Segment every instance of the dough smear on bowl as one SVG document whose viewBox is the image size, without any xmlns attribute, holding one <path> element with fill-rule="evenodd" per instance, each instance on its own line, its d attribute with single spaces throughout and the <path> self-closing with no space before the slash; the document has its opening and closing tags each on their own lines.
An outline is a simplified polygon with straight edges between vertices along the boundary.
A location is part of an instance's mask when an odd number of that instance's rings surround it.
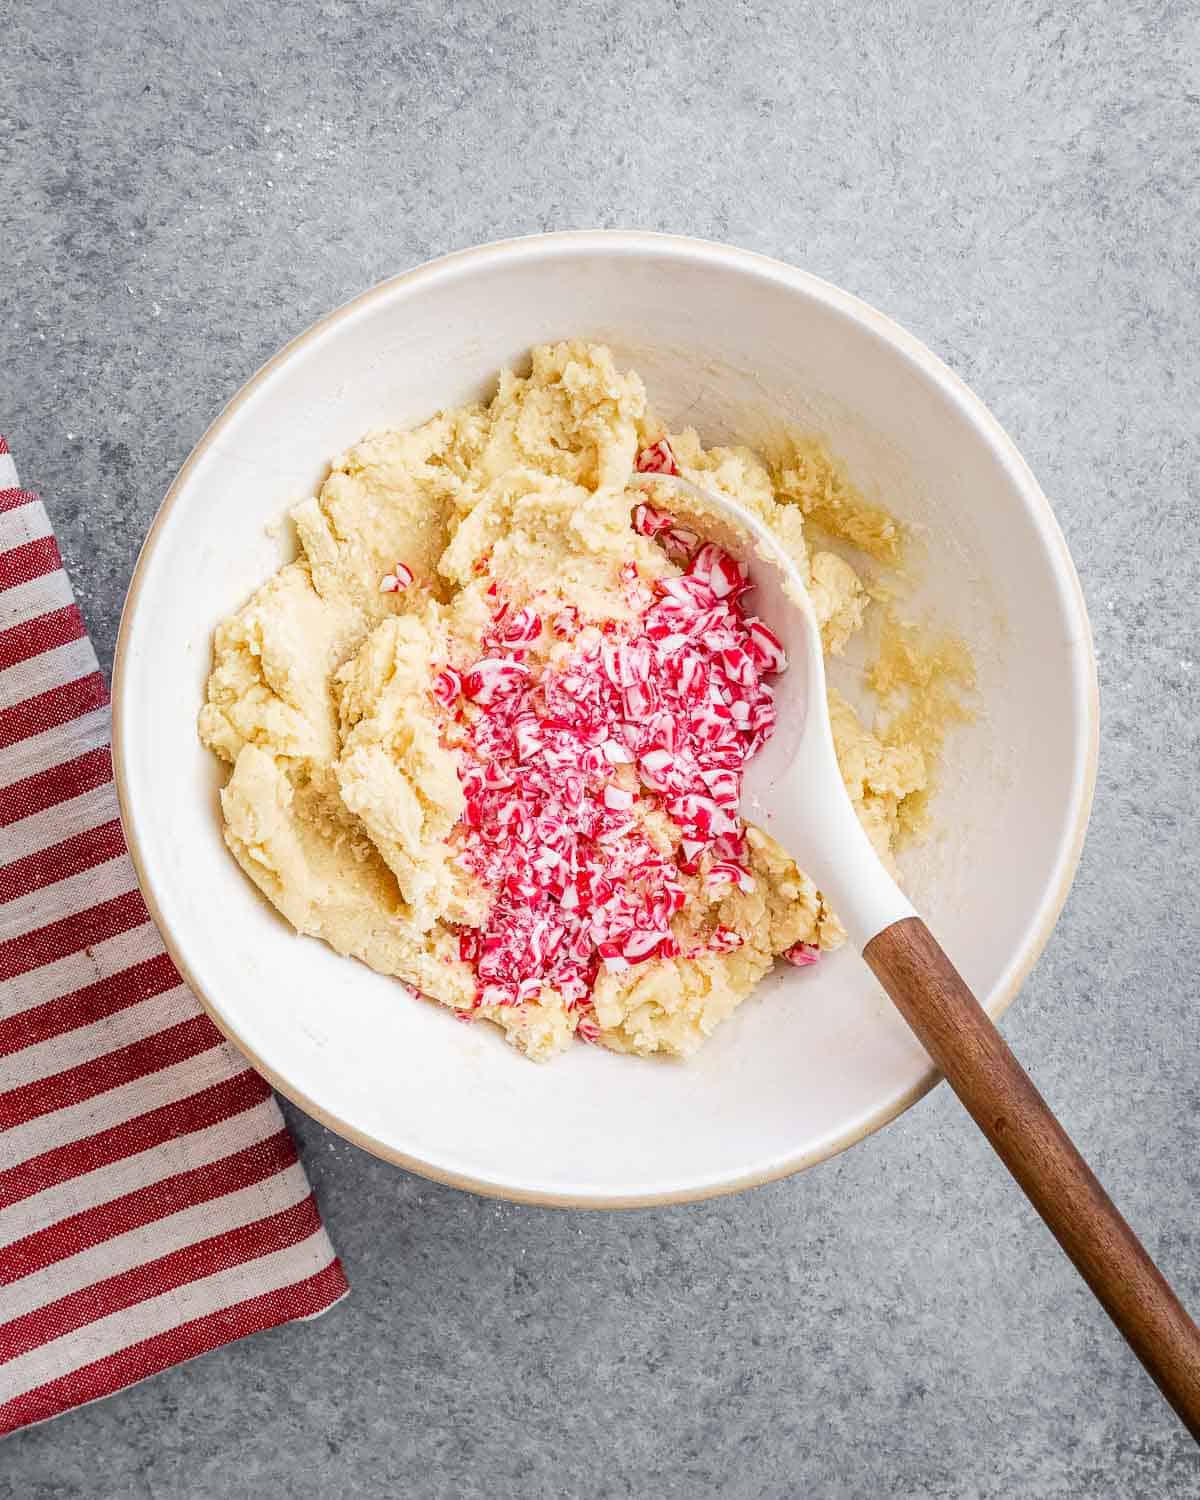
<svg viewBox="0 0 1200 1500">
<path fill-rule="evenodd" d="M 862 502 L 821 449 L 799 440 L 769 465 L 746 448 L 703 448 L 695 431 L 668 434 L 648 409 L 642 380 L 617 369 L 607 348 L 574 342 L 535 348 L 529 376 L 503 371 L 492 402 L 440 414 L 414 431 L 372 433 L 336 460 L 319 494 L 292 510 L 301 552 L 217 629 L 200 739 L 232 767 L 221 797 L 227 844 L 244 870 L 294 927 L 451 1007 L 462 1019 L 488 1019 L 530 1058 L 550 1058 L 577 1037 L 624 1053 L 688 1055 L 728 1017 L 780 955 L 807 965 L 845 936 L 813 884 L 775 842 L 736 817 L 739 766 L 772 729 L 771 675 L 783 666 L 772 635 L 754 620 L 736 562 L 650 502 L 636 472 L 674 470 L 738 499 L 772 526 L 808 577 L 827 652 L 839 655 L 871 604 L 857 571 L 831 550 L 808 552 L 805 519 L 885 564 L 897 557 L 898 533 L 885 513 Z M 918 715 L 911 736 L 874 732 L 834 693 L 832 719 L 842 773 L 865 828 L 884 857 L 929 784 L 931 766 Z"/>
</svg>

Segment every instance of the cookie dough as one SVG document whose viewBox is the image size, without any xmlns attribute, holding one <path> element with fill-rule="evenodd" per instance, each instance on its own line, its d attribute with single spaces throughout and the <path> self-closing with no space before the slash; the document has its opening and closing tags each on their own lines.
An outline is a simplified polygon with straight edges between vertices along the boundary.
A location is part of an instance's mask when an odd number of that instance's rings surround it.
<svg viewBox="0 0 1200 1500">
<path fill-rule="evenodd" d="M 703 448 L 695 431 L 668 434 L 652 413 L 639 377 L 618 370 L 607 348 L 571 342 L 534 349 L 529 374 L 502 373 L 492 401 L 440 414 L 414 431 L 372 433 L 336 460 L 319 494 L 293 509 L 299 553 L 218 629 L 199 737 L 232 768 L 221 796 L 226 843 L 243 869 L 299 933 L 317 937 L 470 1019 L 493 1022 L 530 1058 L 549 1058 L 578 1037 L 624 1053 L 689 1055 L 730 1015 L 781 954 L 806 964 L 844 940 L 841 927 L 810 880 L 764 832 L 738 824 L 716 844 L 691 826 L 706 806 L 656 790 L 645 757 L 597 725 L 579 787 L 553 773 L 554 702 L 624 704 L 630 735 L 648 720 L 615 652 L 626 642 L 636 663 L 645 624 L 704 544 L 646 511 L 634 470 L 669 465 L 753 509 L 775 530 L 807 575 L 828 653 L 838 654 L 861 625 L 870 599 L 854 567 L 830 550 L 808 555 L 804 517 L 884 563 L 897 555 L 897 530 L 885 513 L 863 503 L 818 446 L 799 442 L 769 464 L 745 448 Z M 930 766 L 919 741 L 871 733 L 842 698 L 830 696 L 835 739 L 846 785 L 876 849 L 889 856 L 908 803 L 927 788 Z M 509 818 L 548 816 L 556 808 L 548 853 L 515 873 L 505 870 Z M 656 929 L 640 937 L 615 915 L 621 899 L 654 908 Z M 548 904 L 539 881 L 557 881 L 544 930 L 529 913 Z M 761 659 L 744 673 L 770 698 Z M 720 618 L 746 644 L 738 606 Z M 607 857 L 617 892 L 608 895 L 596 870 Z M 504 969 L 504 942 L 520 945 L 520 964 Z M 493 781 L 506 776 L 520 788 L 508 802 Z M 578 722 L 560 731 L 582 745 Z"/>
</svg>

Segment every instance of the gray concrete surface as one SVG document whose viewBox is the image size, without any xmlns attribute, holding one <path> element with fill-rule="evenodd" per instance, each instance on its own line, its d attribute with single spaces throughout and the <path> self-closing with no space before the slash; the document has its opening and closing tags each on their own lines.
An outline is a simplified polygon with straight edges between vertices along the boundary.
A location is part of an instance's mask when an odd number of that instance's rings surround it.
<svg viewBox="0 0 1200 1500">
<path fill-rule="evenodd" d="M 919 333 L 976 388 L 1014 435 L 1053 499 L 1082 574 L 1097 633 L 1105 724 L 1096 814 L 1077 885 L 1051 944 L 1005 1028 L 1191 1306 L 1200 1307 L 1200 940 L 1197 766 L 1200 759 L 1200 277 L 1197 272 L 1200 23 L 1188 3 L 776 4 L 602 0 L 593 4 L 308 3 L 9 0 L 0 59 L 0 417 L 28 483 L 45 493 L 90 626 L 107 661 L 136 547 L 171 476 L 225 398 L 283 341 L 362 287 L 441 251 L 510 234 L 592 225 L 664 228 L 732 241 L 792 260 L 866 297 Z M 0 1492 L 13 1497 L 706 1497 L 1174 1497 L 1200 1494 L 1197 1453 L 943 1088 L 881 1135 L 803 1178 L 700 1207 L 593 1217 L 492 1204 L 404 1176 L 290 1113 L 355 1294 L 329 1317 L 232 1347 L 2 1445 Z"/>
</svg>

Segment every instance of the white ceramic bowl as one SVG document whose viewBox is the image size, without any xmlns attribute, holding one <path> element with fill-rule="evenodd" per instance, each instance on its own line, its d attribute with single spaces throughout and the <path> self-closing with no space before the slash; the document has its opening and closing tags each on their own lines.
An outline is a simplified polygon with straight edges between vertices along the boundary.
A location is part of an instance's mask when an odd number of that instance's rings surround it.
<svg viewBox="0 0 1200 1500">
<path fill-rule="evenodd" d="M 822 431 L 860 484 L 910 524 L 920 540 L 918 606 L 970 642 L 980 671 L 980 722 L 953 735 L 935 811 L 938 834 L 901 864 L 909 891 L 994 1017 L 1008 1004 L 1048 938 L 1076 867 L 1092 796 L 1097 734 L 1095 675 L 1085 603 L 1049 504 L 1010 440 L 978 400 L 919 342 L 859 300 L 794 268 L 728 247 L 639 233 L 593 232 L 530 238 L 451 255 L 370 290 L 293 341 L 242 389 L 205 435 L 173 484 L 142 551 L 122 621 L 114 689 L 117 777 L 128 840 L 149 903 L 178 966 L 222 1029 L 280 1090 L 336 1131 L 373 1152 L 443 1181 L 519 1200 L 607 1207 L 693 1199 L 772 1179 L 826 1158 L 891 1120 L 936 1081 L 930 1064 L 854 953 L 845 950 L 813 971 L 781 970 L 686 1064 L 631 1060 L 581 1046 L 546 1067 L 529 1064 L 485 1027 L 467 1027 L 362 966 L 292 933 L 244 877 L 222 845 L 216 796 L 221 772 L 195 736 L 214 627 L 278 565 L 285 547 L 267 528 L 319 485 L 329 458 L 371 428 L 408 425 L 489 391 L 497 370 L 537 342 L 578 335 L 604 341 L 640 371 L 668 424 L 695 424 L 708 441 L 757 441 L 785 422 Z"/>
</svg>

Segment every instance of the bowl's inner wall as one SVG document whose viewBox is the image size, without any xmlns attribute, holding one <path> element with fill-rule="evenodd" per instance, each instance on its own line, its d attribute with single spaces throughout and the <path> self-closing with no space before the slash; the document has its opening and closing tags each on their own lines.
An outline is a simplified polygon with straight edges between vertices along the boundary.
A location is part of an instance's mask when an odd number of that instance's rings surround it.
<svg viewBox="0 0 1200 1500">
<path fill-rule="evenodd" d="M 853 953 L 843 952 L 814 971 L 779 972 L 688 1065 L 627 1060 L 582 1047 L 546 1068 L 529 1065 L 484 1028 L 460 1027 L 440 1008 L 407 998 L 394 983 L 293 934 L 244 879 L 221 843 L 215 793 L 221 777 L 194 735 L 214 626 L 275 568 L 290 542 L 267 528 L 318 485 L 330 458 L 370 428 L 408 425 L 491 389 L 496 370 L 539 341 L 577 335 L 604 340 L 639 369 L 668 424 L 694 424 L 707 441 L 761 441 L 787 422 L 822 431 L 858 483 L 911 524 L 919 539 L 914 608 L 964 636 L 977 656 L 983 712 L 977 725 L 952 736 L 930 844 L 902 861 L 910 891 L 980 994 L 994 1005 L 1069 870 L 1086 743 L 1086 628 L 1047 537 L 1045 520 L 962 405 L 869 321 L 858 321 L 800 278 L 663 245 L 624 254 L 559 246 L 457 259 L 363 300 L 278 362 L 226 416 L 190 468 L 156 536 L 127 625 L 119 705 L 129 818 L 151 894 L 184 964 L 225 1025 L 283 1088 L 367 1143 L 449 1174 L 514 1192 L 586 1198 L 697 1192 L 817 1158 L 870 1126 L 925 1078 L 928 1063 Z"/>
</svg>

